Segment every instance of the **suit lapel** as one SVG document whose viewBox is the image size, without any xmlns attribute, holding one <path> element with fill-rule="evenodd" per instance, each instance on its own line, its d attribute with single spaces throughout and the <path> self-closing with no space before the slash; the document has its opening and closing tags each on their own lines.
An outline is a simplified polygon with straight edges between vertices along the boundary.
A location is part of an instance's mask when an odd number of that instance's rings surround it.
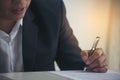
<svg viewBox="0 0 120 80">
<path fill-rule="evenodd" d="M 34 22 L 34 17 L 30 11 L 28 10 L 26 14 L 24 19 L 23 20 L 23 36 L 22 40 L 23 44 L 22 43 L 23 47 L 23 61 L 24 69 L 25 71 L 30 70 L 32 70 L 34 64 L 35 58 L 35 56 L 37 52 L 37 44 L 38 40 L 37 42 L 38 38 L 37 40 L 38 36 L 38 28 Z"/>
</svg>

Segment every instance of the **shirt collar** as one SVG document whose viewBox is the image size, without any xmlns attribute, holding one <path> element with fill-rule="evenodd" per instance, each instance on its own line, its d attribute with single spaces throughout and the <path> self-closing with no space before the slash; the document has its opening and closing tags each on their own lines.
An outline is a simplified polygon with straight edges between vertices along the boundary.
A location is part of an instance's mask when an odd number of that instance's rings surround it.
<svg viewBox="0 0 120 80">
<path fill-rule="evenodd" d="M 23 25 L 23 19 L 20 19 L 19 22 L 22 27 Z"/>
<path fill-rule="evenodd" d="M 12 30 L 10 34 L 9 35 L 11 38 L 12 39 L 16 36 L 20 28 L 22 27 L 23 23 L 23 19 L 21 19 L 17 21 Z"/>
<path fill-rule="evenodd" d="M 10 34 L 5 33 L 4 31 L 0 30 L 0 38 L 2 38 L 6 36 L 9 37 L 11 37 L 12 40 L 17 34 L 21 26 L 22 28 L 23 24 L 23 19 L 20 19 L 20 21 L 19 19 L 13 27 L 12 32 L 11 30 Z"/>
</svg>

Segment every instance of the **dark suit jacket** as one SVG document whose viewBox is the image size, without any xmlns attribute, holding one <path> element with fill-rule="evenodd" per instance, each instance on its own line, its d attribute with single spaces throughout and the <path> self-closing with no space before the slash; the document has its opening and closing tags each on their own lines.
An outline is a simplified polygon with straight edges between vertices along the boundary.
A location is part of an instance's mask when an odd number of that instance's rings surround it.
<svg viewBox="0 0 120 80">
<path fill-rule="evenodd" d="M 24 67 L 24 71 L 49 71 L 54 70 L 54 62 L 55 60 L 58 64 L 61 70 L 68 70 L 83 69 L 84 65 L 84 64 L 80 56 L 80 48 L 78 47 L 78 43 L 72 32 L 71 28 L 70 28 L 66 18 L 65 9 L 62 0 L 32 0 L 30 7 L 27 12 L 24 18 L 23 27 L 23 57 Z"/>
</svg>

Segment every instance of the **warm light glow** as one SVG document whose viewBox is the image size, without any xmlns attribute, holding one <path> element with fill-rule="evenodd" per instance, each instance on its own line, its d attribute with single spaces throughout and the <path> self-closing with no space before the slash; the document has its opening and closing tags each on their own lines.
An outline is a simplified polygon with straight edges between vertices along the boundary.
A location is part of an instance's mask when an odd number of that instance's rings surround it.
<svg viewBox="0 0 120 80">
<path fill-rule="evenodd" d="M 101 37 L 100 42 L 98 46 L 99 47 L 103 48 L 103 49 L 107 55 L 107 56 L 109 59 L 109 68 L 113 70 L 119 70 L 120 72 L 120 0 L 64 0 L 65 4 L 67 8 L 67 16 L 71 26 L 73 29 L 74 33 L 78 40 L 80 44 L 79 44 L 82 49 L 90 49 L 94 40 L 96 36 L 100 36 Z M 114 65 L 116 66 L 113 66 Z"/>
<path fill-rule="evenodd" d="M 82 49 L 89 49 L 92 45 L 93 41 L 96 36 L 100 36 L 101 37 L 101 41 L 99 45 L 98 46 L 105 48 L 106 38 L 107 34 L 108 24 L 109 15 L 108 15 L 110 10 L 109 7 L 110 9 L 110 4 L 109 0 L 93 0 L 95 1 L 87 0 L 79 0 L 73 1 L 75 0 L 68 0 L 70 1 L 65 0 L 64 2 L 65 2 L 67 9 L 67 16 L 69 20 L 71 27 L 72 27 L 75 34 L 80 43 L 81 44 L 79 44 Z"/>
</svg>

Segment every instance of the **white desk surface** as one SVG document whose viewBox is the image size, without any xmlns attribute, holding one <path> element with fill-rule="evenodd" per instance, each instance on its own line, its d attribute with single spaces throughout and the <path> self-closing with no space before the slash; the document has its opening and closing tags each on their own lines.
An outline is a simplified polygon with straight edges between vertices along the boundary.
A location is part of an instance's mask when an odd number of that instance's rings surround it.
<svg viewBox="0 0 120 80">
<path fill-rule="evenodd" d="M 0 80 L 120 80 L 120 72 L 117 72 L 109 71 L 106 73 L 96 73 L 90 72 L 76 71 L 49 71 L 47 72 L 26 72 L 20 73 L 22 72 L 18 73 L 4 73 L 0 74 L 0 76 L 9 78 L 11 79 L 1 79 L 0 77 Z"/>
</svg>

